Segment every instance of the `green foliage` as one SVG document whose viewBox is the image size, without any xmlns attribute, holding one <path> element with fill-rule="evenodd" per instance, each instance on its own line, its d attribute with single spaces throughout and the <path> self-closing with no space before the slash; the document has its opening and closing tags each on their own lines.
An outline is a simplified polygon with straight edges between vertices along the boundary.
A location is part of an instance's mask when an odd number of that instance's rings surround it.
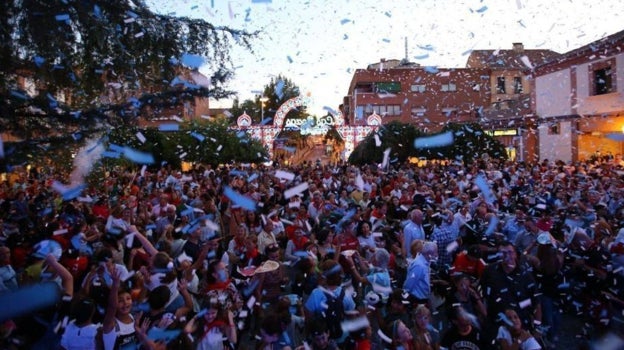
<svg viewBox="0 0 624 350">
<path fill-rule="evenodd" d="M 374 163 L 381 163 L 383 159 L 383 153 L 387 148 L 391 148 L 390 159 L 394 162 L 404 162 L 409 156 L 415 156 L 415 151 L 413 147 L 413 142 L 416 137 L 420 137 L 422 134 L 414 125 L 397 122 L 391 122 L 380 127 L 377 131 L 370 134 L 359 144 L 349 157 L 348 162 L 359 165 Z M 381 146 L 377 146 L 377 139 L 381 142 Z"/>
<path fill-rule="evenodd" d="M 280 106 L 285 102 L 300 95 L 300 89 L 294 82 L 280 74 L 270 80 L 269 84 L 265 85 L 262 96 L 258 95 L 252 100 L 248 99 L 241 103 L 237 100 L 234 100 L 233 106 L 230 111 L 236 118 L 245 112 L 251 117 L 254 124 L 259 124 L 263 123 L 262 114 L 265 120 L 263 124 L 272 124 L 272 120 Z M 310 115 L 305 112 L 305 106 L 288 112 L 287 118 L 304 119 Z M 264 103 L 264 108 L 262 108 L 262 102 L 261 98 L 267 99 Z"/>
<path fill-rule="evenodd" d="M 422 149 L 414 149 L 414 139 L 421 137 L 434 136 L 430 134 L 424 134 L 413 125 L 396 122 L 392 122 L 380 127 L 377 131 L 370 134 L 359 144 L 349 157 L 349 163 L 360 165 L 374 163 L 381 163 L 383 159 L 383 153 L 387 148 L 391 148 L 390 159 L 391 163 L 406 161 L 410 157 L 416 157 L 430 159 L 452 159 L 470 163 L 487 153 L 491 158 L 501 159 L 507 159 L 507 154 L 504 145 L 493 137 L 485 133 L 478 124 L 447 124 L 440 133 L 452 132 L 454 141 L 452 145 L 441 147 Z M 377 146 L 376 134 L 381 144 Z"/>
<path fill-rule="evenodd" d="M 141 108 L 152 104 L 157 108 L 180 104 L 194 96 L 209 96 L 217 99 L 231 96 L 233 92 L 224 89 L 224 85 L 232 76 L 231 47 L 235 44 L 250 49 L 250 42 L 260 34 L 224 27 L 216 27 L 204 20 L 156 14 L 141 0 L 117 0 L 113 1 L 95 0 L 72 1 L 60 0 L 12 0 L 0 2 L 0 76 L 0 129 L 33 140 L 51 132 L 102 127 L 102 122 L 109 125 L 134 121 L 133 117 Z M 204 89 L 187 86 L 181 89 L 170 85 L 179 72 L 181 64 L 180 58 L 186 53 L 202 56 L 210 72 L 210 86 Z M 27 76 L 41 93 L 33 97 L 18 89 L 18 75 Z M 118 95 L 110 101 L 100 98 L 111 90 L 111 83 Z M 61 94 L 66 97 L 64 104 L 52 99 Z M 136 101 L 128 101 L 127 96 L 133 96 Z"/>
<path fill-rule="evenodd" d="M 485 133 L 479 124 L 475 123 L 465 124 L 451 124 L 445 126 L 443 132 L 448 131 L 452 131 L 454 136 L 454 145 L 444 148 L 444 153 L 448 159 L 452 158 L 463 161 L 467 163 L 471 163 L 480 158 L 484 154 L 488 154 L 491 158 L 507 160 L 508 156 L 504 145 L 494 137 Z"/>
<path fill-rule="evenodd" d="M 268 152 L 260 142 L 251 138 L 246 132 L 237 132 L 229 128 L 227 121 L 218 119 L 213 121 L 189 124 L 182 124 L 180 130 L 176 132 L 163 132 L 155 128 L 141 129 L 134 127 L 115 128 L 108 136 L 108 142 L 129 147 L 154 155 L 156 166 L 166 162 L 175 168 L 179 168 L 182 161 L 196 163 L 217 165 L 231 162 L 250 163 L 260 163 L 268 160 Z M 144 143 L 140 142 L 136 136 L 136 132 L 141 132 L 146 139 Z"/>
</svg>

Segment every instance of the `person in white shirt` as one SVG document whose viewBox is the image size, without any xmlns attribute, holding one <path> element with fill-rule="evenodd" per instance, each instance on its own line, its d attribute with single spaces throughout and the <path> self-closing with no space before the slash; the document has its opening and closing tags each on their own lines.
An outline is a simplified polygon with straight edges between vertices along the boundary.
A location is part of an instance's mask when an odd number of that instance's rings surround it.
<svg viewBox="0 0 624 350">
<path fill-rule="evenodd" d="M 75 318 L 66 327 L 61 339 L 61 348 L 65 350 L 91 350 L 96 348 L 96 337 L 99 327 L 100 326 L 92 323 L 92 318 L 96 309 L 95 304 L 92 299 L 86 298 L 79 301 L 72 306 L 72 316 Z"/>
</svg>

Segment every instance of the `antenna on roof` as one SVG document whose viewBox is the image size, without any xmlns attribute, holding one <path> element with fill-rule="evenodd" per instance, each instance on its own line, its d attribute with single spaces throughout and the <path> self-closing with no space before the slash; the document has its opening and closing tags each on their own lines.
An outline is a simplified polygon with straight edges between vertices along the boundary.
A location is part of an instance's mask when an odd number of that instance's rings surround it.
<svg viewBox="0 0 624 350">
<path fill-rule="evenodd" d="M 405 38 L 405 56 L 404 58 L 406 62 L 409 62 L 408 55 L 408 40 L 406 36 Z"/>
</svg>

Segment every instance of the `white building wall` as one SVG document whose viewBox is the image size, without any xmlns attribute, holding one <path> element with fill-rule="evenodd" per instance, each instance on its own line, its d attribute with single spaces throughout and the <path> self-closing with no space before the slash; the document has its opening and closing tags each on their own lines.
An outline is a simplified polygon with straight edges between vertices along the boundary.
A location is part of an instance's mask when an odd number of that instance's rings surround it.
<svg viewBox="0 0 624 350">
<path fill-rule="evenodd" d="M 612 113 L 621 111 L 624 107 L 624 54 L 620 54 L 616 56 L 616 71 L 614 72 L 616 79 L 616 87 L 617 91 L 612 93 L 594 96 L 590 96 L 591 87 L 589 67 L 589 63 L 582 64 L 577 67 L 577 99 L 578 107 L 577 111 L 579 115 L 597 115 L 605 113 Z M 602 60 L 595 60 L 590 63 L 600 62 Z"/>
<path fill-rule="evenodd" d="M 549 133 L 549 127 L 547 123 L 541 124 L 538 128 L 540 145 L 539 149 L 540 153 L 540 160 L 548 159 L 549 160 L 561 160 L 565 162 L 568 162 L 572 160 L 572 141 L 574 129 L 571 121 L 563 121 L 559 123 L 559 134 L 553 135 Z"/>
<path fill-rule="evenodd" d="M 559 116 L 571 114 L 571 100 L 572 102 L 570 70 L 566 69 L 542 76 L 536 78 L 535 84 L 536 88 L 535 94 L 536 98 L 536 109 L 537 115 L 541 118 L 552 116 Z"/>
</svg>

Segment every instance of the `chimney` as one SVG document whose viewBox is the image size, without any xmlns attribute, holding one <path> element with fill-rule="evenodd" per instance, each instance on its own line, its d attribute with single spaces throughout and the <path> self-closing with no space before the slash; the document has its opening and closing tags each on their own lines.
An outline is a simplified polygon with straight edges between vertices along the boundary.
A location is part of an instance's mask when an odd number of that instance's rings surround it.
<svg viewBox="0 0 624 350">
<path fill-rule="evenodd" d="M 386 62 L 386 59 L 385 58 L 381 58 L 380 61 L 382 63 Z"/>
<path fill-rule="evenodd" d="M 524 50 L 523 44 L 521 43 L 513 43 L 513 51 L 519 53 L 523 52 Z"/>
</svg>

